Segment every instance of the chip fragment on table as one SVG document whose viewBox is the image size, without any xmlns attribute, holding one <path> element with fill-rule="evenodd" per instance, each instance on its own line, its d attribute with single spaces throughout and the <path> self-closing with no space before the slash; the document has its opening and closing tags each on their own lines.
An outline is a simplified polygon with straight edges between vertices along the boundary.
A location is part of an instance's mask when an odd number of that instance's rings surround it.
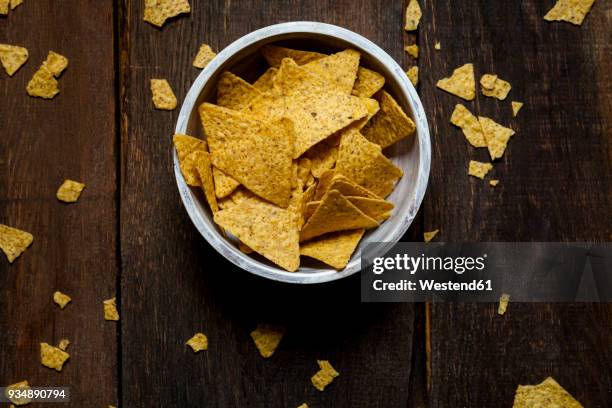
<svg viewBox="0 0 612 408">
<path fill-rule="evenodd" d="M 461 128 L 466 140 L 474 147 L 478 148 L 487 146 L 481 125 L 477 117 L 472 114 L 463 104 L 457 104 L 452 114 L 450 121 L 452 124 Z"/>
<path fill-rule="evenodd" d="M 500 78 L 496 75 L 490 74 L 485 74 L 480 78 L 481 90 L 482 94 L 489 97 L 493 97 L 499 100 L 505 100 L 512 87 L 510 83 Z"/>
<path fill-rule="evenodd" d="M 189 13 L 191 10 L 190 5 L 188 0 L 144 0 L 144 15 L 143 20 L 152 24 L 158 27 L 162 27 L 168 19 L 169 19 L 183 13 Z"/>
<path fill-rule="evenodd" d="M 406 9 L 405 24 L 404 29 L 407 31 L 413 31 L 417 30 L 420 20 L 422 16 L 422 11 L 419 4 L 417 0 L 410 0 Z"/>
<path fill-rule="evenodd" d="M 432 231 L 424 232 L 424 240 L 426 243 L 432 241 L 439 232 L 439 229 L 436 229 Z"/>
<path fill-rule="evenodd" d="M 475 81 L 473 64 L 468 63 L 454 70 L 451 76 L 440 80 L 437 83 L 437 87 L 449 93 L 469 101 L 475 99 Z"/>
<path fill-rule="evenodd" d="M 174 110 L 177 106 L 178 101 L 169 83 L 166 79 L 150 79 L 150 87 L 152 95 L 152 100 L 155 108 L 159 110 Z"/>
<path fill-rule="evenodd" d="M 32 402 L 32 398 L 30 398 L 26 395 L 19 395 L 19 398 L 15 397 L 16 396 L 10 397 L 7 395 L 7 391 L 11 390 L 15 391 L 19 391 L 23 393 L 27 393 L 27 391 L 31 389 L 29 382 L 26 380 L 24 380 L 8 386 L 7 386 L 5 390 L 5 397 L 13 404 L 17 406 L 22 406 L 30 404 Z"/>
<path fill-rule="evenodd" d="M 524 104 L 521 102 L 516 101 L 512 101 L 511 103 L 513 115 L 513 117 L 516 117 L 523 106 Z"/>
<path fill-rule="evenodd" d="M 594 0 L 557 0 L 554 6 L 547 13 L 544 17 L 545 20 L 550 21 L 565 21 L 577 25 L 581 25 L 594 4 Z"/>
<path fill-rule="evenodd" d="M 340 375 L 327 360 L 317 360 L 320 369 L 311 379 L 312 384 L 317 390 L 322 391 L 337 377 Z"/>
<path fill-rule="evenodd" d="M 0 248 L 5 254 L 9 262 L 12 263 L 30 246 L 34 238 L 32 234 L 0 223 Z"/>
<path fill-rule="evenodd" d="M 408 77 L 413 85 L 413 86 L 417 86 L 419 79 L 419 70 L 418 66 L 413 66 L 407 70 L 406 73 Z"/>
<path fill-rule="evenodd" d="M 269 358 L 273 355 L 285 334 L 286 330 L 284 327 L 276 325 L 266 324 L 258 324 L 255 330 L 253 330 L 250 334 L 261 356 L 265 358 Z"/>
<path fill-rule="evenodd" d="M 405 51 L 406 52 L 411 56 L 416 59 L 419 57 L 419 49 L 418 45 L 414 44 L 403 47 Z"/>
<path fill-rule="evenodd" d="M 82 192 L 85 187 L 84 183 L 77 182 L 72 180 L 66 179 L 62 184 L 57 191 L 56 196 L 58 200 L 67 203 L 73 203 L 77 202 Z"/>
<path fill-rule="evenodd" d="M 510 299 L 510 295 L 506 293 L 503 293 L 500 298 L 499 303 L 498 309 L 497 313 L 500 315 L 504 315 L 507 309 L 508 304 Z"/>
<path fill-rule="evenodd" d="M 62 309 L 63 309 L 70 303 L 72 299 L 67 295 L 59 291 L 55 291 L 53 295 L 53 299 L 56 304 Z"/>
<path fill-rule="evenodd" d="M 519 385 L 516 391 L 512 408 L 533 408 L 537 407 L 548 408 L 583 408 L 583 405 L 581 404 L 559 384 L 551 377 L 548 377 L 542 383 L 535 385 Z"/>
<path fill-rule="evenodd" d="M 5 44 L 0 44 L 0 62 L 8 75 L 13 76 L 15 72 L 17 72 L 25 63 L 28 59 L 29 54 L 27 49 L 23 47 L 13 45 Z"/>
<path fill-rule="evenodd" d="M 489 118 L 479 116 L 478 120 L 482 128 L 483 134 L 491 159 L 494 160 L 502 157 L 504 153 L 510 138 L 515 134 L 514 130 L 503 126 Z"/>
<path fill-rule="evenodd" d="M 59 372 L 62 371 L 63 367 L 66 362 L 70 357 L 68 353 L 61 349 L 48 344 L 43 342 L 44 343 L 40 343 L 40 350 L 41 364 L 49 368 L 54 369 Z"/>
<path fill-rule="evenodd" d="M 483 179 L 486 175 L 493 167 L 491 163 L 485 163 L 477 161 L 470 160 L 468 170 L 468 175 Z"/>
<path fill-rule="evenodd" d="M 196 55 L 192 64 L 194 67 L 202 69 L 204 68 L 215 58 L 216 54 L 208 44 L 202 44 L 199 49 Z"/>
<path fill-rule="evenodd" d="M 202 333 L 198 332 L 191 338 L 185 344 L 192 348 L 195 354 L 196 353 L 207 350 L 208 348 L 208 339 L 206 335 Z"/>
</svg>

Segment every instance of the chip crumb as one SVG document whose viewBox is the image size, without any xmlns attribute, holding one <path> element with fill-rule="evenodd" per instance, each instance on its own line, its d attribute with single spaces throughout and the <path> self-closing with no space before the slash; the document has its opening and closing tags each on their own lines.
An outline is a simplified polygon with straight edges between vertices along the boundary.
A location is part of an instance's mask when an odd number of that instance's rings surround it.
<svg viewBox="0 0 612 408">
<path fill-rule="evenodd" d="M 516 101 L 512 101 L 511 103 L 513 115 L 513 117 L 516 117 L 523 106 L 524 104 L 521 102 Z"/>
<path fill-rule="evenodd" d="M 68 353 L 64 351 L 59 348 L 52 346 L 46 343 L 40 343 L 41 350 L 40 352 L 41 360 L 41 364 L 49 368 L 54 369 L 59 372 L 62 371 L 63 366 L 70 357 Z"/>
<path fill-rule="evenodd" d="M 417 0 L 410 0 L 408 5 L 406 9 L 406 17 L 404 30 L 408 31 L 416 31 L 422 16 L 422 12 Z"/>
<path fill-rule="evenodd" d="M 116 307 L 116 299 L 114 296 L 113 298 L 106 300 L 103 301 L 104 317 L 105 320 L 110 321 L 118 321 L 120 317 L 118 311 Z"/>
<path fill-rule="evenodd" d="M 49 51 L 48 55 L 46 59 L 43 63 L 43 65 L 54 77 L 59 77 L 63 71 L 67 68 L 68 64 L 68 59 L 62 55 L 54 52 L 55 51 Z"/>
<path fill-rule="evenodd" d="M 166 79 L 150 79 L 150 88 L 152 93 L 152 97 L 153 103 L 155 108 L 159 110 L 174 110 L 177 105 L 177 99 L 170 85 Z"/>
<path fill-rule="evenodd" d="M 485 74 L 480 78 L 481 90 L 482 94 L 489 97 L 493 97 L 503 101 L 505 100 L 512 87 L 510 83 L 500 78 L 496 75 L 492 74 Z"/>
<path fill-rule="evenodd" d="M 481 126 L 491 160 L 494 160 L 502 157 L 507 146 L 508 140 L 516 133 L 511 129 L 503 126 L 489 118 L 479 116 L 478 120 Z"/>
<path fill-rule="evenodd" d="M 143 20 L 152 24 L 158 27 L 162 27 L 167 20 L 180 14 L 185 13 L 189 13 L 191 10 L 188 0 L 144 0 L 144 13 Z"/>
<path fill-rule="evenodd" d="M 26 391 L 31 389 L 28 381 L 24 380 L 8 386 L 6 387 L 5 392 L 10 390 L 21 391 Z M 32 402 L 31 398 L 24 397 L 18 398 L 10 398 L 5 394 L 6 398 L 12 403 L 11 407 L 27 405 Z"/>
<path fill-rule="evenodd" d="M 440 49 L 441 51 L 441 44 L 440 42 L 436 42 L 434 46 L 434 49 L 439 51 Z"/>
<path fill-rule="evenodd" d="M 594 4 L 594 0 L 558 0 L 553 7 L 544 17 L 545 20 L 550 21 L 565 21 L 577 25 L 581 25 Z"/>
<path fill-rule="evenodd" d="M 216 54 L 208 44 L 202 44 L 199 49 L 195 57 L 192 65 L 197 68 L 203 69 L 215 58 Z"/>
<path fill-rule="evenodd" d="M 56 304 L 62 309 L 66 307 L 68 303 L 70 303 L 72 299 L 67 295 L 59 291 L 56 291 L 53 295 L 53 299 Z"/>
<path fill-rule="evenodd" d="M 10 264 L 16 259 L 30 246 L 33 241 L 33 235 L 27 232 L 1 224 L 0 225 L 0 247 L 7 257 Z"/>
<path fill-rule="evenodd" d="M 489 185 L 493 187 L 495 187 L 499 184 L 499 180 L 495 179 L 493 179 L 489 181 Z"/>
<path fill-rule="evenodd" d="M 503 293 L 500 298 L 499 303 L 498 309 L 497 313 L 500 315 L 504 315 L 507 309 L 508 303 L 509 303 L 510 295 L 505 293 Z"/>
<path fill-rule="evenodd" d="M 85 184 L 78 182 L 72 180 L 66 179 L 59 188 L 56 194 L 57 199 L 66 203 L 73 203 L 77 202 L 82 192 L 85 187 Z"/>
<path fill-rule="evenodd" d="M 559 384 L 552 378 L 552 377 L 548 377 L 542 383 L 535 385 L 519 385 L 516 391 L 512 408 L 558 408 L 583 408 L 583 406 L 576 400 Z"/>
<path fill-rule="evenodd" d="M 435 230 L 427 232 L 424 232 L 424 240 L 426 243 L 432 241 L 435 236 L 439 233 L 439 229 L 435 229 Z"/>
<path fill-rule="evenodd" d="M 413 85 L 413 86 L 417 86 L 419 79 L 419 70 L 418 66 L 412 66 L 406 73 L 410 80 Z"/>
<path fill-rule="evenodd" d="M 474 147 L 478 148 L 487 146 L 481 125 L 477 117 L 472 114 L 463 104 L 457 104 L 451 116 L 450 122 L 454 125 L 462 129 L 462 131 L 467 141 Z"/>
<path fill-rule="evenodd" d="M 198 332 L 191 338 L 186 342 L 186 345 L 190 346 L 193 350 L 195 353 L 209 349 L 208 348 L 208 340 L 206 335 Z"/>
<path fill-rule="evenodd" d="M 491 163 L 485 163 L 477 161 L 470 160 L 468 170 L 468 175 L 483 179 L 486 175 L 493 167 Z"/>
<path fill-rule="evenodd" d="M 52 51 L 49 51 L 47 58 L 33 76 L 26 86 L 26 90 L 29 95 L 33 97 L 38 97 L 46 99 L 52 99 L 60 92 L 58 85 L 59 83 L 56 78 L 60 76 L 63 71 L 68 65 L 68 59 L 61 55 Z"/>
<path fill-rule="evenodd" d="M 414 58 L 417 59 L 419 55 L 419 49 L 418 45 L 414 44 L 413 45 L 409 45 L 404 47 L 404 50 L 410 55 Z"/>
<path fill-rule="evenodd" d="M 23 66 L 28 59 L 29 54 L 27 49 L 23 47 L 6 44 L 0 44 L 0 62 L 8 75 L 11 76 L 18 71 L 21 66 Z"/>
<path fill-rule="evenodd" d="M 255 330 L 253 330 L 250 334 L 261 356 L 265 358 L 271 357 L 274 353 L 286 332 L 285 328 L 281 326 L 266 324 L 258 324 Z"/>
<path fill-rule="evenodd" d="M 469 101 L 475 99 L 475 81 L 473 64 L 469 63 L 454 70 L 450 77 L 441 79 L 437 83 L 437 87 L 447 92 Z"/>
<path fill-rule="evenodd" d="M 313 386 L 320 391 L 323 391 L 339 374 L 332 366 L 327 360 L 317 360 L 320 369 L 311 379 Z"/>
<path fill-rule="evenodd" d="M 67 339 L 61 339 L 58 345 L 58 348 L 63 351 L 66 351 L 68 348 L 70 344 L 70 341 Z"/>
<path fill-rule="evenodd" d="M 296 408 L 309 408 L 309 406 L 305 403 L 302 404 Z"/>
</svg>

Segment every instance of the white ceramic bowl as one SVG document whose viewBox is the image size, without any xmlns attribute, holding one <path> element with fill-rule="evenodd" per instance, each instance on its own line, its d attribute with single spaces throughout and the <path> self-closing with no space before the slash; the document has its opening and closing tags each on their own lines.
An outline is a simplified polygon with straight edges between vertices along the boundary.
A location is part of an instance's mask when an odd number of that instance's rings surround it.
<svg viewBox="0 0 612 408">
<path fill-rule="evenodd" d="M 314 22 L 290 22 L 262 28 L 242 37 L 221 51 L 196 79 L 183 103 L 175 132 L 205 138 L 197 109 L 203 101 L 215 102 L 217 79 L 222 72 L 228 70 L 252 82 L 265 70 L 266 66 L 258 50 L 264 45 L 274 43 L 300 49 L 333 53 L 350 47 L 361 52 L 361 64 L 386 76 L 385 89 L 392 94 L 416 124 L 416 135 L 387 148 L 385 154 L 405 172 L 403 176 L 388 199 L 395 204 L 393 215 L 378 228 L 368 231 L 345 269 L 338 271 L 327 267 L 321 263 L 302 258 L 302 265 L 297 272 L 287 272 L 256 254 L 247 255 L 240 251 L 235 240 L 225 238 L 215 224 L 210 210 L 200 189 L 188 187 L 180 171 L 176 150 L 174 154 L 174 169 L 180 195 L 190 218 L 204 238 L 222 255 L 240 268 L 260 276 L 279 281 L 304 284 L 325 282 L 346 277 L 361 270 L 360 252 L 366 242 L 385 242 L 394 243 L 400 240 L 413 221 L 421 204 L 427 185 L 430 168 L 431 152 L 429 131 L 425 113 L 416 91 L 403 70 L 385 51 L 367 39 L 351 31 L 332 25 Z"/>
</svg>

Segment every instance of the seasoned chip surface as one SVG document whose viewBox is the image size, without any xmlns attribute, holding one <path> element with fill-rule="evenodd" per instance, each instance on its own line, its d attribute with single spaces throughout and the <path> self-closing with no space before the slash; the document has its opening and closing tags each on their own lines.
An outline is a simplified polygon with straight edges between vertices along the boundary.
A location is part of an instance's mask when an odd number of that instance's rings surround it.
<svg viewBox="0 0 612 408">
<path fill-rule="evenodd" d="M 33 241 L 33 235 L 27 232 L 1 224 L 0 225 L 0 247 L 7 257 L 10 263 L 11 263 L 17 258 L 30 246 Z"/>
<path fill-rule="evenodd" d="M 437 82 L 437 87 L 447 92 L 469 101 L 475 99 L 475 81 L 473 64 L 469 63 L 454 70 L 450 77 L 442 79 Z"/>
<path fill-rule="evenodd" d="M 143 20 L 152 24 L 158 27 L 162 27 L 167 20 L 180 14 L 190 12 L 190 6 L 188 0 L 144 0 L 144 15 Z"/>
<path fill-rule="evenodd" d="M 286 332 L 285 328 L 280 326 L 267 324 L 258 324 L 255 330 L 253 330 L 250 334 L 261 356 L 265 358 L 268 358 L 272 356 L 280 343 Z"/>
<path fill-rule="evenodd" d="M 27 61 L 28 57 L 28 50 L 23 47 L 6 44 L 0 44 L 0 62 L 9 76 L 11 76 Z"/>
<path fill-rule="evenodd" d="M 208 339 L 206 335 L 202 333 L 196 333 L 193 337 L 189 339 L 186 343 L 195 353 L 202 351 L 204 351 L 208 349 Z"/>
<path fill-rule="evenodd" d="M 174 110 L 177 105 L 177 99 L 172 90 L 170 85 L 166 79 L 150 79 L 150 88 L 152 93 L 152 97 L 153 103 L 155 108 L 161 110 Z"/>
<path fill-rule="evenodd" d="M 67 295 L 59 291 L 56 291 L 53 296 L 53 299 L 56 304 L 63 310 L 72 299 Z"/>
<path fill-rule="evenodd" d="M 235 110 L 241 110 L 246 109 L 255 98 L 262 94 L 260 91 L 252 85 L 230 72 L 227 71 L 221 74 L 217 87 L 217 104 L 220 106 Z"/>
<path fill-rule="evenodd" d="M 85 187 L 85 184 L 78 182 L 72 180 L 66 179 L 59 188 L 56 194 L 57 199 L 66 203 L 72 203 L 77 202 L 82 192 Z"/>
<path fill-rule="evenodd" d="M 39 97 L 45 99 L 51 99 L 56 96 L 59 92 L 58 82 L 55 78 L 52 73 L 42 66 L 33 76 L 26 86 L 26 90 L 29 95 L 33 97 Z"/>
<path fill-rule="evenodd" d="M 513 408 L 565 408 L 583 408 L 583 406 L 576 400 L 560 385 L 551 377 L 547 377 L 542 383 L 535 385 L 518 385 L 514 399 Z"/>
<path fill-rule="evenodd" d="M 204 151 L 200 151 L 195 153 L 197 156 L 195 160 L 195 166 L 201 185 L 210 208 L 213 213 L 219 210 L 218 204 L 216 199 L 214 183 L 213 177 L 212 166 L 209 153 Z"/>
<path fill-rule="evenodd" d="M 404 47 L 404 50 L 415 59 L 419 57 L 419 49 L 418 45 L 414 44 L 413 45 L 409 45 Z"/>
<path fill-rule="evenodd" d="M 481 77 L 480 83 L 483 95 L 496 98 L 500 100 L 505 100 L 507 96 L 511 89 L 511 84 L 495 75 L 491 74 L 486 74 Z"/>
<path fill-rule="evenodd" d="M 352 49 L 349 49 L 315 60 L 304 65 L 303 68 L 315 75 L 324 78 L 328 81 L 328 89 L 347 94 L 351 94 L 357 77 L 360 58 L 360 53 Z"/>
<path fill-rule="evenodd" d="M 46 343 L 40 343 L 40 348 L 41 364 L 49 368 L 54 369 L 59 372 L 62 371 L 63 367 L 65 363 L 70 357 L 68 353 L 64 351 L 59 348 L 52 346 Z"/>
<path fill-rule="evenodd" d="M 198 53 L 196 55 L 192 64 L 194 67 L 203 69 L 209 64 L 216 55 L 216 54 L 208 44 L 202 44 L 199 49 Z"/>
</svg>

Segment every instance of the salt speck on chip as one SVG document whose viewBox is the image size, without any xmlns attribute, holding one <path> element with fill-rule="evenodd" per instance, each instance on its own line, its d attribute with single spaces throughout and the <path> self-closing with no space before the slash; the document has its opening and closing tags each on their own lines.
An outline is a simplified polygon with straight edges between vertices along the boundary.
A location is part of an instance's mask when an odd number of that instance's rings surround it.
<svg viewBox="0 0 612 408">
<path fill-rule="evenodd" d="M 0 62 L 8 75 L 11 76 L 27 61 L 28 57 L 28 50 L 23 47 L 6 44 L 0 44 Z"/>
<path fill-rule="evenodd" d="M 33 241 L 33 235 L 27 232 L 1 224 L 0 225 L 0 247 L 7 257 L 10 263 L 11 263 L 17 258 L 30 246 Z"/>
<path fill-rule="evenodd" d="M 40 348 L 41 364 L 49 368 L 54 369 L 59 372 L 62 370 L 65 363 L 70 357 L 68 353 L 61 349 L 50 345 L 46 343 L 40 343 Z"/>
<path fill-rule="evenodd" d="M 106 300 L 103 301 L 104 319 L 110 321 L 118 321 L 119 319 L 119 314 L 116 305 L 116 299 L 114 296 L 113 298 Z"/>
<path fill-rule="evenodd" d="M 155 108 L 161 110 L 174 110 L 177 105 L 177 99 L 170 85 L 166 79 L 150 79 L 150 88 L 152 93 L 152 97 L 153 103 Z"/>
<path fill-rule="evenodd" d="M 198 52 L 195 57 L 192 65 L 197 68 L 203 69 L 209 64 L 216 55 L 216 54 L 209 45 L 203 43 L 200 47 Z"/>
<path fill-rule="evenodd" d="M 483 179 L 486 175 L 493 167 L 491 163 L 485 163 L 477 161 L 470 160 L 468 170 L 468 175 Z"/>
<path fill-rule="evenodd" d="M 77 202 L 82 192 L 85 187 L 85 184 L 78 182 L 72 180 L 66 179 L 59 188 L 56 194 L 57 199 L 66 203 L 72 203 Z"/>
<path fill-rule="evenodd" d="M 208 340 L 206 335 L 202 333 L 196 333 L 193 337 L 189 339 L 186 343 L 195 353 L 209 349 L 208 348 Z"/>
<path fill-rule="evenodd" d="M 437 83 L 437 87 L 447 92 L 469 101 L 475 99 L 475 81 L 473 64 L 469 63 L 454 70 L 450 77 L 441 79 Z"/>
<path fill-rule="evenodd" d="M 56 291 L 53 295 L 53 299 L 56 304 L 62 309 L 66 307 L 68 303 L 70 303 L 72 299 L 67 295 L 59 291 Z"/>
<path fill-rule="evenodd" d="M 250 334 L 261 356 L 265 358 L 268 358 L 272 356 L 280 343 L 286 332 L 285 328 L 281 326 L 266 324 L 258 324 L 255 330 L 253 330 Z"/>
<path fill-rule="evenodd" d="M 144 0 L 144 15 L 143 20 L 152 24 L 161 28 L 168 19 L 183 13 L 189 13 L 191 10 L 188 0 Z"/>
<path fill-rule="evenodd" d="M 317 360 L 320 369 L 311 379 L 313 386 L 320 391 L 323 391 L 339 374 L 327 360 Z"/>
<path fill-rule="evenodd" d="M 406 9 L 406 17 L 404 29 L 407 31 L 413 31 L 417 30 L 418 25 L 422 16 L 422 12 L 417 0 L 410 0 L 408 5 Z"/>
</svg>

